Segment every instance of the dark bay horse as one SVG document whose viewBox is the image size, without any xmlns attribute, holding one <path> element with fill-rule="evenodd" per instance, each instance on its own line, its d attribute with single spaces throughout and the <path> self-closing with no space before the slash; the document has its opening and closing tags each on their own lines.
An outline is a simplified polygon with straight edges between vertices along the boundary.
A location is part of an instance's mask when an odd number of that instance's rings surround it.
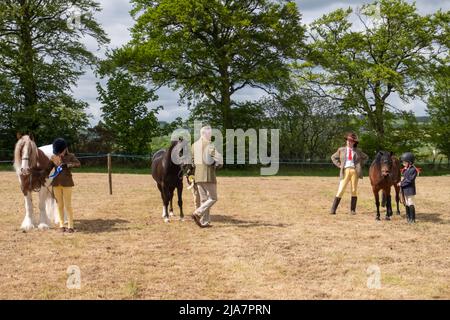
<svg viewBox="0 0 450 320">
<path fill-rule="evenodd" d="M 399 204 L 399 195 L 400 189 L 397 185 L 401 178 L 400 167 L 400 162 L 391 152 L 379 151 L 377 154 L 375 159 L 371 165 L 369 170 L 369 174 L 377 209 L 377 214 L 376 219 L 380 221 L 380 208 L 379 191 L 382 190 L 382 207 L 386 206 L 386 220 L 389 220 L 392 215 L 391 190 L 391 186 L 394 186 L 396 194 L 397 214 L 400 215 Z"/>
<path fill-rule="evenodd" d="M 165 222 L 169 222 L 169 215 L 173 217 L 173 208 L 172 201 L 175 189 L 177 190 L 178 201 L 178 205 L 180 209 L 180 220 L 184 221 L 184 215 L 182 206 L 183 176 L 183 170 L 182 165 L 176 164 L 172 161 L 172 151 L 178 152 L 182 152 L 180 147 L 182 147 L 182 139 L 176 141 L 172 141 L 168 150 L 160 150 L 153 155 L 151 169 L 152 167 L 152 178 L 156 181 L 163 203 L 163 211 L 162 216 Z"/>
</svg>

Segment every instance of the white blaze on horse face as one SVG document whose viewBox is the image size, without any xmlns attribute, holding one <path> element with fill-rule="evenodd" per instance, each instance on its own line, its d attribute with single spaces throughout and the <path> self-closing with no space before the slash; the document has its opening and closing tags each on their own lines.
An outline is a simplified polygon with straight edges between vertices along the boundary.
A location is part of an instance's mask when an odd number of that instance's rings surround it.
<svg viewBox="0 0 450 320">
<path fill-rule="evenodd" d="M 29 173 L 29 156 L 30 158 L 29 151 L 30 153 L 29 143 L 26 143 L 23 147 L 22 151 L 21 172 L 22 173 Z"/>
</svg>

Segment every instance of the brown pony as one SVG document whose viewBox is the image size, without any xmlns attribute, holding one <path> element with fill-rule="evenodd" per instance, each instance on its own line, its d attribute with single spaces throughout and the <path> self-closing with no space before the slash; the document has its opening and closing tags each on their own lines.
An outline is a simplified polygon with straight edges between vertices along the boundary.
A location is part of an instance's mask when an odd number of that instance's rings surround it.
<svg viewBox="0 0 450 320">
<path fill-rule="evenodd" d="M 20 183 L 20 187 L 24 197 L 25 203 L 25 216 L 21 226 L 22 230 L 27 231 L 34 228 L 33 215 L 32 192 L 39 192 L 39 199 L 40 221 L 38 228 L 42 230 L 49 228 L 51 218 L 55 218 L 56 207 L 54 204 L 54 200 L 49 189 L 45 185 L 49 174 L 48 170 L 49 158 L 51 154 L 51 145 L 38 148 L 30 136 L 25 135 L 20 137 L 15 147 L 14 154 L 14 167 Z"/>
<path fill-rule="evenodd" d="M 400 167 L 400 162 L 391 152 L 379 151 L 377 154 L 375 159 L 371 165 L 369 170 L 369 174 L 377 209 L 376 219 L 380 221 L 380 208 L 379 191 L 382 190 L 382 201 L 381 205 L 386 208 L 386 220 L 390 220 L 393 213 L 391 199 L 391 186 L 394 186 L 396 194 L 397 214 L 400 215 L 399 204 L 399 195 L 400 189 L 397 185 L 401 178 Z"/>
</svg>

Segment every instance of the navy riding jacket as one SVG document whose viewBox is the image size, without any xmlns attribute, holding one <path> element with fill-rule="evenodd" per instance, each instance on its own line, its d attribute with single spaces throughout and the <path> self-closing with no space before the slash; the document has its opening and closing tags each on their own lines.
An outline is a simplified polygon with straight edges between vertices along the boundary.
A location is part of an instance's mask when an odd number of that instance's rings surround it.
<svg viewBox="0 0 450 320">
<path fill-rule="evenodd" d="M 405 196 L 409 196 L 416 195 L 416 191 L 415 180 L 417 176 L 417 170 L 415 166 L 411 165 L 409 168 L 404 171 L 404 177 L 402 181 L 401 182 L 401 186 L 403 193 Z"/>
</svg>

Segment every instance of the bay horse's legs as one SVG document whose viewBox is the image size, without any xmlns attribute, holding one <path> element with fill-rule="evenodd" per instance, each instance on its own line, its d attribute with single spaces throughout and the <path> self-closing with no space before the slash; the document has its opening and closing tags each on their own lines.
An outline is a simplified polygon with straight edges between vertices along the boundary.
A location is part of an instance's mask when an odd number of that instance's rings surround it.
<svg viewBox="0 0 450 320">
<path fill-rule="evenodd" d="M 25 204 L 25 216 L 20 228 L 25 231 L 28 231 L 34 228 L 33 217 L 33 212 L 32 197 L 31 192 L 27 192 L 27 195 L 24 196 Z"/>
<path fill-rule="evenodd" d="M 399 188 L 397 184 L 394 184 L 395 191 L 396 195 L 395 197 L 397 209 L 396 213 L 398 214 L 396 215 L 400 215 L 400 211 L 399 207 L 400 197 L 399 195 L 400 191 L 400 186 Z"/>
<path fill-rule="evenodd" d="M 49 229 L 50 222 L 46 211 L 46 205 L 47 199 L 50 195 L 48 190 L 44 186 L 39 192 L 39 202 L 40 218 L 40 222 L 38 226 L 39 230 L 45 230 Z"/>
<path fill-rule="evenodd" d="M 162 194 L 164 194 L 163 203 L 163 214 L 164 222 L 169 222 L 169 206 L 171 201 L 173 197 L 173 190 L 170 190 L 170 188 L 164 187 L 163 190 Z"/>
<path fill-rule="evenodd" d="M 164 219 L 166 218 L 167 208 L 165 205 L 166 203 L 165 197 L 166 199 L 165 193 L 162 186 L 158 183 L 157 185 L 159 190 L 161 194 L 161 198 L 163 202 L 163 206 L 162 217 Z"/>
<path fill-rule="evenodd" d="M 392 203 L 391 198 L 390 189 L 388 189 L 384 191 L 386 195 L 386 215 L 385 219 L 388 220 L 390 220 L 393 212 L 392 209 Z"/>
<path fill-rule="evenodd" d="M 170 217 L 174 216 L 173 205 L 173 198 L 174 197 L 170 198 L 169 209 L 169 215 Z"/>
<path fill-rule="evenodd" d="M 377 211 L 376 220 L 380 220 L 380 207 L 379 190 L 378 191 L 376 187 L 373 187 L 373 193 L 375 198 L 375 202 Z"/>
<path fill-rule="evenodd" d="M 177 190 L 178 204 L 180 211 L 180 220 L 183 221 L 184 221 L 183 205 L 182 196 L 183 186 L 182 181 L 181 179 L 177 186 Z"/>
</svg>

